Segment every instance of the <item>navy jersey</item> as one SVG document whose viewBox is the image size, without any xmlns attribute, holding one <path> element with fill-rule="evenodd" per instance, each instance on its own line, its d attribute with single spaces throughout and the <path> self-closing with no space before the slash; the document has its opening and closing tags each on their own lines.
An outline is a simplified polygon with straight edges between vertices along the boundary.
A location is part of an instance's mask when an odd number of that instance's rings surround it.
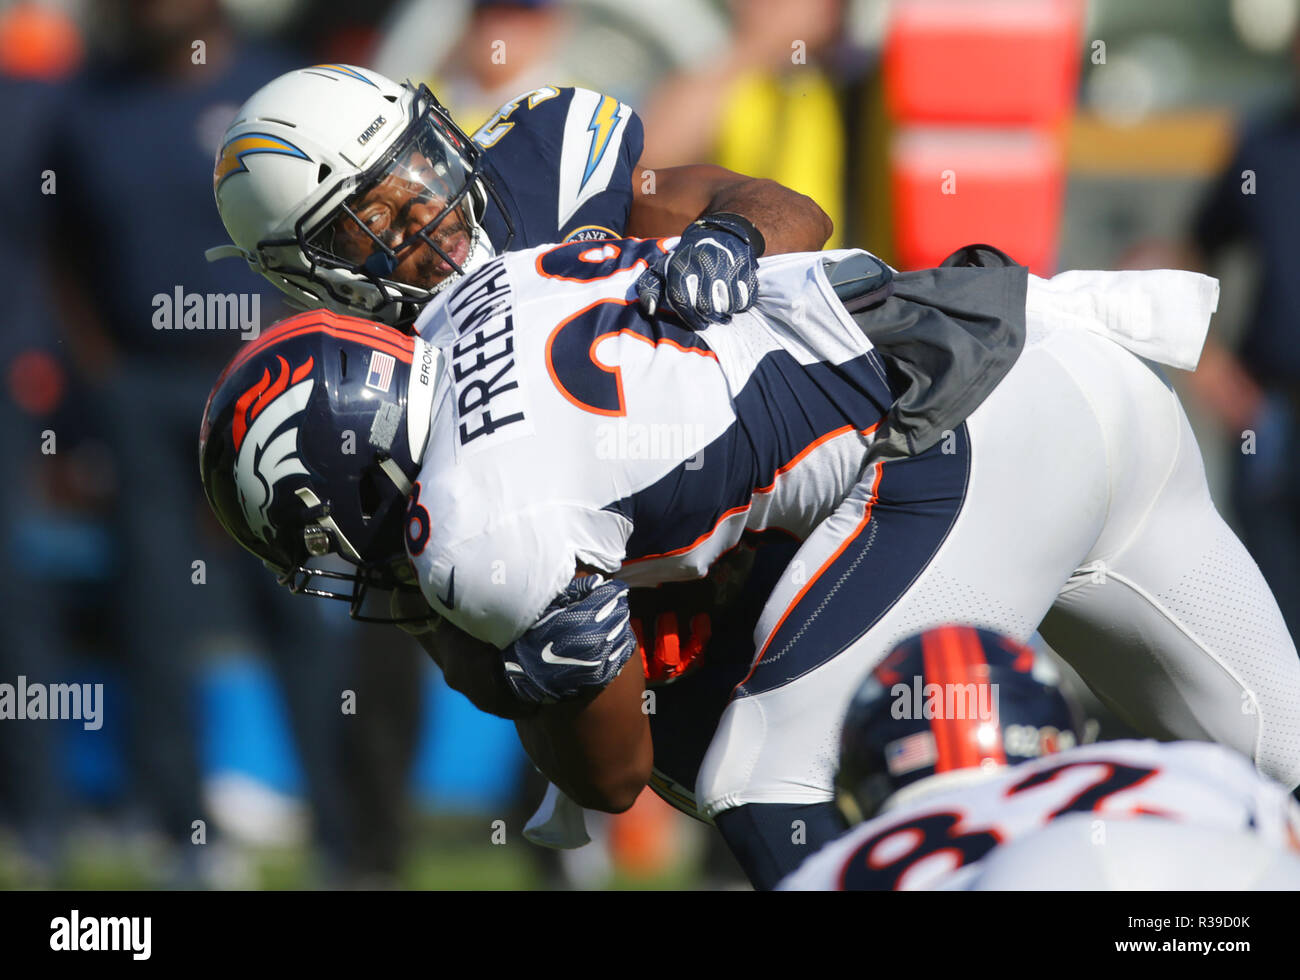
<svg viewBox="0 0 1300 980">
<path fill-rule="evenodd" d="M 501 107 L 471 138 L 485 151 L 487 173 L 501 196 L 515 232 L 512 250 L 561 241 L 622 237 L 632 204 L 634 170 L 643 148 L 643 124 L 630 107 L 612 97 L 581 88 L 544 87 L 524 94 Z M 505 247 L 507 228 L 494 202 L 490 204 L 483 223 L 498 253 Z"/>
</svg>

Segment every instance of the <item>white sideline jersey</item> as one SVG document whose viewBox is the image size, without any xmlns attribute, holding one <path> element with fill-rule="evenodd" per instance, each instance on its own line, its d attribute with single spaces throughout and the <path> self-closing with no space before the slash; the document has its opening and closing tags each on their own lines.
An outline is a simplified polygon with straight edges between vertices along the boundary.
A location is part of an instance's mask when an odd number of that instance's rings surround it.
<svg viewBox="0 0 1300 980">
<path fill-rule="evenodd" d="M 667 317 L 649 320 L 636 303 L 634 284 L 641 272 L 675 242 L 671 239 L 580 242 L 506 254 L 481 267 L 436 301 L 421 316 L 408 419 L 432 419 L 407 522 L 407 548 L 427 599 L 456 627 L 502 648 L 531 627 L 584 563 L 639 587 L 699 577 L 749 529 L 781 528 L 802 539 L 832 511 L 859 478 L 875 427 L 892 402 L 883 364 L 829 287 L 823 264 L 850 252 L 781 255 L 760 261 L 758 301 L 751 310 L 696 334 Z"/>
<path fill-rule="evenodd" d="M 1215 887 L 1180 871 L 1181 864 L 1205 861 L 1207 841 L 1232 853 L 1269 849 L 1290 866 L 1300 852 L 1300 808 L 1283 786 L 1258 774 L 1247 758 L 1213 743 L 1126 740 L 1083 746 L 1006 769 L 974 781 L 935 782 L 932 789 L 854 827 L 808 859 L 778 886 L 784 890 L 942 890 L 988 887 L 1016 888 L 1067 887 L 1114 887 L 1121 875 L 1101 870 L 1121 854 L 1145 854 L 1146 866 L 1129 870 L 1140 887 Z M 1042 867 L 1048 855 L 1061 874 Z M 1163 883 L 1150 883 L 1152 874 L 1167 874 Z M 1184 846 L 1191 839 L 1203 847 L 1189 852 Z M 1065 868 L 1077 869 L 1072 878 L 1065 876 Z"/>
</svg>

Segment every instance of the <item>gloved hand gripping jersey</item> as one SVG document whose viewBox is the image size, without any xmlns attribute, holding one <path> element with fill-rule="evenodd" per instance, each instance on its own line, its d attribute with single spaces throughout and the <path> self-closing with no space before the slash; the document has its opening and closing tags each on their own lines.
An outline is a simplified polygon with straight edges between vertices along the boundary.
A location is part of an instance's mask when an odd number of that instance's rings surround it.
<svg viewBox="0 0 1300 980">
<path fill-rule="evenodd" d="M 640 305 L 651 317 L 662 308 L 671 309 L 690 330 L 703 330 L 711 323 L 727 322 L 732 314 L 744 311 L 754 304 L 758 289 L 757 260 L 766 249 L 763 236 L 753 224 L 738 214 L 718 212 L 701 216 L 684 231 L 676 248 L 639 277 L 636 286 Z"/>
<path fill-rule="evenodd" d="M 599 575 L 590 575 L 574 579 L 550 605 L 536 624 L 502 653 L 506 681 L 519 701 L 541 704 L 573 698 L 587 690 L 604 688 L 614 679 L 639 647 L 630 623 L 627 586 L 618 580 L 607 580 Z"/>
</svg>

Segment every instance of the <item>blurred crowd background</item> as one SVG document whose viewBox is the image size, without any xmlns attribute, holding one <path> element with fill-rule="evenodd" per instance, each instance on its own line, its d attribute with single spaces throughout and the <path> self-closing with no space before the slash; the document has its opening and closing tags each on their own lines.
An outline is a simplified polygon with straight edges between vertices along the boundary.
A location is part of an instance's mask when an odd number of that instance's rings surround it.
<svg viewBox="0 0 1300 980">
<path fill-rule="evenodd" d="M 311 63 L 348 62 L 428 83 L 468 132 L 514 95 L 543 84 L 579 84 L 618 96 L 643 116 L 647 165 L 713 162 L 811 194 L 835 220 L 834 246 L 864 246 L 903 268 L 930 264 L 972 239 L 999 245 L 1043 275 L 1066 268 L 1188 267 L 1222 276 L 1223 296 L 1201 370 L 1176 379 L 1199 430 L 1217 497 L 1268 576 L 1293 632 L 1300 628 L 1300 469 L 1288 440 L 1300 414 L 1300 247 L 1300 51 L 1295 42 L 1300 0 L 569 0 L 373 0 L 6 0 L 0 13 L 0 293 L 5 302 L 0 338 L 0 681 L 104 683 L 104 726 L 93 732 L 74 722 L 0 720 L 0 887 L 720 887 L 740 879 L 711 834 L 646 793 L 628 815 L 590 821 L 596 844 L 561 859 L 524 842 L 519 832 L 541 789 L 508 724 L 475 713 L 398 630 L 351 625 L 343 605 L 291 597 L 211 523 L 197 478 L 197 426 L 208 388 L 239 342 L 238 333 L 155 329 L 157 295 L 255 292 L 264 286 L 240 262 L 205 263 L 203 250 L 227 240 L 211 197 L 212 156 L 239 103 L 276 74 Z M 260 293 L 262 326 L 286 313 L 270 288 Z"/>
</svg>

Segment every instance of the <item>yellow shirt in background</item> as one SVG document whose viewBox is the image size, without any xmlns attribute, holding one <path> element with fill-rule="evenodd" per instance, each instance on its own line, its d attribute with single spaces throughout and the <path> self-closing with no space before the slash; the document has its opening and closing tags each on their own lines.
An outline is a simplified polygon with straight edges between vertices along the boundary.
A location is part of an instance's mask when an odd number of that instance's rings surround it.
<svg viewBox="0 0 1300 980">
<path fill-rule="evenodd" d="M 716 164 L 746 175 L 775 180 L 814 199 L 833 220 L 836 229 L 826 247 L 841 247 L 845 225 L 844 176 L 846 145 L 841 116 L 831 83 L 818 68 L 809 65 L 783 76 L 753 74 L 735 81 L 719 133 L 715 158 Z"/>
</svg>

